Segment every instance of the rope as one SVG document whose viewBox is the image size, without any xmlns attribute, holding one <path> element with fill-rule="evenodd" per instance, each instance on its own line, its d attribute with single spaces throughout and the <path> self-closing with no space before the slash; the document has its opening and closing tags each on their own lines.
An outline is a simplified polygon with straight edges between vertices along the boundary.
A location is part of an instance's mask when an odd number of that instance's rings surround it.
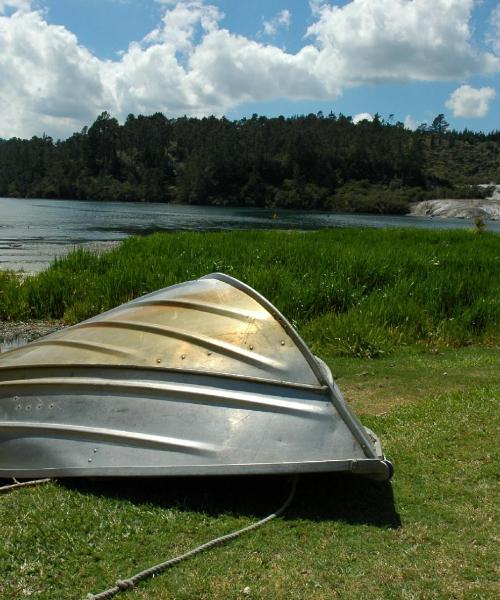
<svg viewBox="0 0 500 600">
<path fill-rule="evenodd" d="M 0 493 L 5 493 L 16 488 L 30 486 L 47 483 L 53 480 L 49 478 L 43 479 L 33 480 L 25 482 L 18 482 L 14 477 L 13 479 L 14 483 L 0 487 Z"/>
<path fill-rule="evenodd" d="M 108 600 L 123 591 L 131 590 L 140 582 L 148 578 L 152 577 L 181 562 L 204 551 L 233 540 L 245 533 L 258 528 L 283 514 L 289 507 L 295 495 L 297 484 L 297 476 L 292 479 L 292 486 L 288 497 L 281 507 L 266 517 L 252 524 L 240 529 L 212 540 L 176 557 L 170 559 L 142 571 L 125 580 L 117 580 L 114 587 L 97 594 L 88 594 L 85 600 Z"/>
</svg>

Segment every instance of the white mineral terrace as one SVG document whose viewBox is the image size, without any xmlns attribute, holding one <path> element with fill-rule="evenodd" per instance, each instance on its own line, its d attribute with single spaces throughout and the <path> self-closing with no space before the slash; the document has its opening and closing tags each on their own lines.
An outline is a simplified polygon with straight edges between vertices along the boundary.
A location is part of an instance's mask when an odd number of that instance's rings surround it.
<svg viewBox="0 0 500 600">
<path fill-rule="evenodd" d="M 412 206 L 410 216 L 425 216 L 469 219 L 479 217 L 486 220 L 500 220 L 500 185 L 495 184 L 483 184 L 478 187 L 494 187 L 492 195 L 485 199 L 443 199 L 429 200 L 416 203 Z"/>
</svg>

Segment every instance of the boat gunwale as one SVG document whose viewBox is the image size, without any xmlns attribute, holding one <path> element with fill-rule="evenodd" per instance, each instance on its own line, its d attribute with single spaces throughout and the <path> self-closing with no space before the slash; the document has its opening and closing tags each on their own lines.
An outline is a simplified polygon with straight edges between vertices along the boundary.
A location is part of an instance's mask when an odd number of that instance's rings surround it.
<svg viewBox="0 0 500 600">
<path fill-rule="evenodd" d="M 98 467 L 94 466 L 70 467 L 56 467 L 44 469 L 0 469 L 0 477 L 9 478 L 14 471 L 16 478 L 47 477 L 107 477 L 111 478 L 130 477 L 154 477 L 177 476 L 181 477 L 200 476 L 236 476 L 259 475 L 282 475 L 302 473 L 343 472 L 370 477 L 379 481 L 386 481 L 392 477 L 392 464 L 384 458 L 376 457 L 375 458 L 319 460 L 272 463 L 274 462 L 256 463 L 208 464 L 173 466 Z"/>
</svg>

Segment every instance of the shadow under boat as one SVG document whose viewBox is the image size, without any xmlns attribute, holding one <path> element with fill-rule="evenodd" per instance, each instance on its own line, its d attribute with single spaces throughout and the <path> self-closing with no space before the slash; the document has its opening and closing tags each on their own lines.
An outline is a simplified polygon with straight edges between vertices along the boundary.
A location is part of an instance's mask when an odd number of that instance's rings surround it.
<svg viewBox="0 0 500 600">
<path fill-rule="evenodd" d="M 136 480 L 128 478 L 106 479 L 65 479 L 57 482 L 68 489 L 86 495 L 127 501 L 137 505 L 146 504 L 186 511 L 200 512 L 216 517 L 226 514 L 240 515 L 258 519 L 268 514 L 283 502 L 290 489 L 291 480 L 289 476 L 222 476 L 216 477 L 142 478 L 139 485 Z M 293 503 L 281 518 L 289 520 L 296 519 L 314 521 L 342 521 L 350 524 L 367 525 L 383 528 L 397 528 L 402 525 L 395 503 L 391 481 L 380 482 L 341 473 L 318 473 L 300 475 Z"/>
</svg>

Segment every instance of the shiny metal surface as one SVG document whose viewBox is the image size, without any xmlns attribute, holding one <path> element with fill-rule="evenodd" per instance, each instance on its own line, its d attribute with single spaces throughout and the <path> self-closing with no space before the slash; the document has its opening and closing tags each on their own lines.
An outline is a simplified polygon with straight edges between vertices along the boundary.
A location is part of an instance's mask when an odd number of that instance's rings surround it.
<svg viewBox="0 0 500 600">
<path fill-rule="evenodd" d="M 297 383 L 318 384 L 314 374 L 286 331 L 264 307 L 246 293 L 219 279 L 209 278 L 174 286 L 143 297 L 79 324 L 4 355 L 1 362 L 2 366 L 25 364 L 95 364 L 142 366 L 159 369 L 166 368 L 250 376 Z"/>
<path fill-rule="evenodd" d="M 369 436 L 346 405 L 325 364 L 315 358 L 289 323 L 269 302 L 248 286 L 224 274 L 214 274 L 155 292 L 38 341 L 0 356 L 0 477 L 77 476 L 132 476 L 329 471 L 353 471 L 384 480 L 391 472 L 371 431 Z"/>
</svg>

